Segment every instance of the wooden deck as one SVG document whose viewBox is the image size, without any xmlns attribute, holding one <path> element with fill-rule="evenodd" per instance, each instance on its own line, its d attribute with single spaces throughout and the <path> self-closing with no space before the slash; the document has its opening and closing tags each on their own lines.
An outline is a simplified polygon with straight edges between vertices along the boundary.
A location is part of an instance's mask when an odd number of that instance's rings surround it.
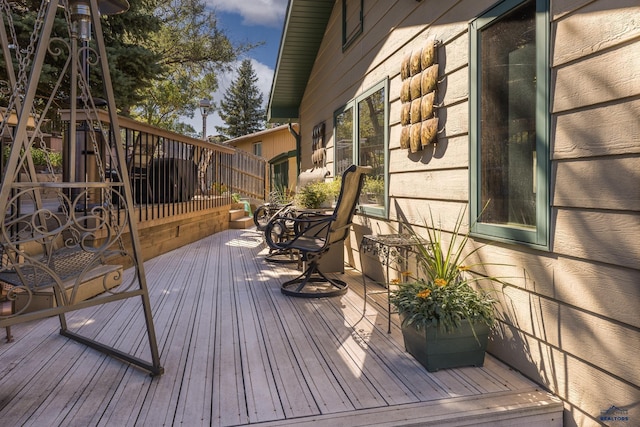
<svg viewBox="0 0 640 427">
<path fill-rule="evenodd" d="M 186 425 L 236 426 L 256 424 L 263 426 L 299 425 L 364 426 L 419 425 L 562 425 L 562 405 L 523 377 L 487 355 L 484 368 L 449 369 L 430 374 L 404 351 L 396 320 L 392 333 L 387 335 L 385 315 L 370 303 L 366 316 L 362 316 L 361 277 L 349 268 L 344 275 L 351 285 L 348 293 L 341 297 L 315 300 L 286 297 L 280 293 L 279 283 L 297 273 L 291 266 L 266 264 L 262 256 L 266 253 L 260 234 L 252 230 L 228 230 L 145 262 L 164 374 L 156 378 L 59 335 L 57 318 L 13 326 L 14 343 L 0 342 L 0 419 L 2 425 L 53 426 L 155 426 Z M 69 325 L 148 360 L 148 348 L 138 298 L 72 313 L 68 317 Z"/>
</svg>

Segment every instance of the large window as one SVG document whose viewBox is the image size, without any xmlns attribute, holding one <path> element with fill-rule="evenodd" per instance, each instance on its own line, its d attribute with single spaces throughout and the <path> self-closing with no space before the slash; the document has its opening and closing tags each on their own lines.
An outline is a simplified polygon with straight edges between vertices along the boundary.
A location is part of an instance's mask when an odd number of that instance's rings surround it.
<svg viewBox="0 0 640 427">
<path fill-rule="evenodd" d="M 360 200 L 360 210 L 368 214 L 382 216 L 386 215 L 387 194 L 388 144 L 388 81 L 386 80 L 371 88 L 334 113 L 335 169 L 336 176 L 340 176 L 349 165 L 354 164 L 373 167 L 373 173 L 367 176 Z"/>
<path fill-rule="evenodd" d="M 470 93 L 471 113 L 470 139 L 471 143 L 471 219 L 475 224 L 473 233 L 499 239 L 521 242 L 544 247 L 548 245 L 549 194 L 548 187 L 549 140 L 548 121 L 549 114 L 548 85 L 548 0 L 505 0 L 471 23 L 471 89 Z"/>
</svg>

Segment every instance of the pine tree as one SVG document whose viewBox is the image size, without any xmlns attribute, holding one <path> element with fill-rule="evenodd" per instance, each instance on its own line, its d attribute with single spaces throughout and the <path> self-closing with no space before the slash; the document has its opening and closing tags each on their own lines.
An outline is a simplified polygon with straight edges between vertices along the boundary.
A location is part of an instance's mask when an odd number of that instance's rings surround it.
<svg viewBox="0 0 640 427">
<path fill-rule="evenodd" d="M 219 114 L 227 126 L 216 126 L 216 130 L 226 139 L 234 138 L 257 132 L 264 129 L 266 118 L 266 112 L 262 107 L 263 99 L 263 95 L 259 90 L 256 84 L 258 79 L 256 75 L 250 60 L 246 59 L 241 62 L 238 72 L 238 78 L 234 80 L 225 93 L 224 98 L 220 103 Z"/>
</svg>

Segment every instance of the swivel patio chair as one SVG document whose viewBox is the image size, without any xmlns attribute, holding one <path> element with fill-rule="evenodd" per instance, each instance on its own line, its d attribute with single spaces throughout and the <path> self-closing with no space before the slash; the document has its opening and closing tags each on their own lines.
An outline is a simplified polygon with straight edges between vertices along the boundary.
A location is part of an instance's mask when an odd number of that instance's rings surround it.
<svg viewBox="0 0 640 427">
<path fill-rule="evenodd" d="M 270 220 L 275 217 L 294 217 L 296 214 L 291 202 L 281 205 L 277 208 L 269 205 L 263 205 L 257 209 L 254 215 L 254 222 L 258 231 L 264 231 Z M 268 255 L 264 259 L 269 262 L 285 264 L 290 263 L 297 263 L 300 268 L 299 258 L 294 250 L 281 250 L 274 247 L 270 246 Z M 279 221 L 277 226 L 270 228 L 270 237 L 272 241 L 280 241 L 285 240 L 291 234 L 293 223 L 286 221 Z"/>
<path fill-rule="evenodd" d="M 304 214 L 293 217 L 277 215 L 270 220 L 265 229 L 265 238 L 269 247 L 278 250 L 294 250 L 299 252 L 303 266 L 303 273 L 295 279 L 287 281 L 281 285 L 281 290 L 284 295 L 312 298 L 338 296 L 347 292 L 348 284 L 344 281 L 329 277 L 322 273 L 318 268 L 318 264 L 323 255 L 327 253 L 332 245 L 343 245 L 343 241 L 347 238 L 363 184 L 365 175 L 371 172 L 372 168 L 352 165 L 343 172 L 340 193 L 333 213 L 328 215 Z M 286 239 L 276 240 L 272 238 L 274 231 L 290 225 L 293 231 Z"/>
</svg>

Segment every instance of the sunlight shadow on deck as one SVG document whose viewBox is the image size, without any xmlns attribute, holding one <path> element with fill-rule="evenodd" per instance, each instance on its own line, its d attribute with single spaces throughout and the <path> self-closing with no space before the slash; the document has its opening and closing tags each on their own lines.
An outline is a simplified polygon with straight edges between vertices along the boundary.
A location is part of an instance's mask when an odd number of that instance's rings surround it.
<svg viewBox="0 0 640 427">
<path fill-rule="evenodd" d="M 237 238 L 232 239 L 224 244 L 233 247 L 238 247 L 255 248 L 263 244 L 263 238 L 260 232 L 245 232 Z"/>
<path fill-rule="evenodd" d="M 552 400 L 533 384 L 490 357 L 483 368 L 455 369 L 430 374 L 404 351 L 397 327 L 388 335 L 383 311 L 363 312 L 361 275 L 349 267 L 341 276 L 350 283 L 350 291 L 341 297 L 311 300 L 283 296 L 278 288 L 284 276 L 297 273 L 294 267 L 268 264 L 263 258 L 258 234 L 230 229 L 144 262 L 165 374 L 153 379 L 136 369 L 57 336 L 57 318 L 15 326 L 13 344 L 0 343 L 0 414 L 3 425 L 114 425 L 121 426 L 150 425 L 269 426 L 354 426 L 419 424 L 438 425 L 494 425 L 505 420 L 523 422 L 534 419 L 541 425 L 563 410 L 560 404 L 552 403 L 553 411 L 539 409 Z M 143 330 L 135 304 L 111 305 L 70 316 L 70 322 L 96 321 L 84 326 L 93 334 L 108 335 L 141 354 L 146 351 L 140 339 Z"/>
</svg>

